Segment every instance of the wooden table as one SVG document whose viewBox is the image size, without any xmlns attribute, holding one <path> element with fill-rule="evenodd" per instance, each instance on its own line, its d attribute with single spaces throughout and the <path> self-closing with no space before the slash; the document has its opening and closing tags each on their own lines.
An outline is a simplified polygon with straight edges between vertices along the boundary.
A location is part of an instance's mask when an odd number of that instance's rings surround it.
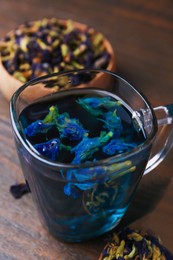
<svg viewBox="0 0 173 260">
<path fill-rule="evenodd" d="M 66 1 L 62 0 L 1 0 L 0 13 L 0 36 L 2 37 L 9 31 L 25 21 L 39 19 L 46 17 L 70 18 L 87 24 L 94 27 L 106 35 L 111 42 L 116 52 L 116 58 L 118 69 L 118 74 L 124 77 L 134 85 L 144 92 L 153 106 L 169 103 L 173 102 L 173 0 L 159 0 L 148 1 L 126 0 L 122 1 L 110 0 L 86 0 L 88 1 L 70 0 Z M 54 238 L 43 228 L 38 219 L 37 213 L 30 194 L 17 201 L 10 195 L 9 190 L 10 185 L 22 180 L 23 182 L 23 177 L 14 145 L 9 116 L 9 104 L 0 94 L 0 260 L 12 259 L 31 260 L 39 259 L 64 260 L 92 260 L 97 259 L 105 243 L 105 236 L 85 243 L 77 244 L 66 244 L 59 241 Z M 162 164 L 151 173 L 143 178 L 134 200 L 122 222 L 124 224 L 143 229 L 149 229 L 161 237 L 164 245 L 173 252 L 173 155 L 172 151 Z"/>
</svg>

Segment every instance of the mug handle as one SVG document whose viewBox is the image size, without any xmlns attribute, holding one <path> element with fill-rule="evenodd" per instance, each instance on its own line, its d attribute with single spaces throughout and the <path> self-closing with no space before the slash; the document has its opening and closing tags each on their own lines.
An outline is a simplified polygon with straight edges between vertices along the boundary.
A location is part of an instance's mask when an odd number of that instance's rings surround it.
<svg viewBox="0 0 173 260">
<path fill-rule="evenodd" d="M 153 108 L 154 111 L 157 119 L 158 127 L 158 131 L 155 142 L 154 143 L 152 148 L 152 152 L 149 160 L 145 170 L 144 175 L 148 173 L 160 164 L 164 159 L 173 146 L 173 104 L 168 104 L 170 105 L 160 106 Z"/>
</svg>

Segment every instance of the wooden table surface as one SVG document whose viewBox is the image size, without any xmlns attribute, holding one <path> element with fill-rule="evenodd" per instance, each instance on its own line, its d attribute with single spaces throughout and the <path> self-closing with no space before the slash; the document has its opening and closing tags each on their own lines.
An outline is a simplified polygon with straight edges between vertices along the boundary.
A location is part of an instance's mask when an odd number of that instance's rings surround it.
<svg viewBox="0 0 173 260">
<path fill-rule="evenodd" d="M 36 20 L 45 17 L 70 18 L 89 25 L 104 33 L 111 42 L 116 53 L 116 59 L 118 70 L 118 74 L 124 77 L 134 85 L 144 92 L 153 106 L 156 106 L 173 102 L 173 0 L 154 0 L 150 1 L 142 0 L 124 0 L 120 1 L 116 0 L 89 0 L 85 1 L 77 0 L 17 0 L 1 0 L 0 11 L 0 37 L 2 37 L 9 31 L 25 21 Z M 77 244 L 66 244 L 59 241 L 54 238 L 43 228 L 38 219 L 37 213 L 30 194 L 25 196 L 21 200 L 16 200 L 9 194 L 9 186 L 19 181 L 23 181 L 23 177 L 14 145 L 9 115 L 9 104 L 0 94 L 0 260 L 12 259 L 31 260 L 37 259 L 66 260 L 92 260 L 97 259 L 105 243 L 105 236 L 99 238 L 85 243 Z M 171 151 L 163 163 L 149 174 L 143 178 L 134 200 L 121 224 L 137 228 L 152 230 L 155 234 L 160 236 L 164 245 L 173 253 L 173 153 Z"/>
</svg>

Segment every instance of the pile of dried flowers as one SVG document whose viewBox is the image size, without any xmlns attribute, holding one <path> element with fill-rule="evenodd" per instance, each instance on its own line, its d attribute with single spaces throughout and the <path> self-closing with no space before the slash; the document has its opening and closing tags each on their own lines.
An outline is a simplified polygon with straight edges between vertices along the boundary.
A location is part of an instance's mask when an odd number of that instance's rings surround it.
<svg viewBox="0 0 173 260">
<path fill-rule="evenodd" d="M 5 38 L 0 41 L 0 51 L 2 63 L 8 72 L 23 83 L 33 78 L 60 71 L 77 69 L 88 68 L 106 68 L 109 62 L 110 56 L 105 47 L 104 40 L 104 36 L 100 33 L 96 32 L 93 28 L 87 28 L 83 30 L 77 27 L 74 22 L 70 20 L 62 21 L 55 18 L 50 19 L 45 19 L 33 22 L 28 22 L 8 34 Z"/>
<path fill-rule="evenodd" d="M 169 260 L 173 259 L 173 255 L 162 245 L 160 239 L 156 237 L 149 233 L 141 231 L 142 230 L 133 230 L 129 228 L 124 228 L 118 233 L 113 233 L 113 235 L 110 242 L 108 242 L 102 251 L 100 255 L 99 260 L 134 260 Z"/>
</svg>

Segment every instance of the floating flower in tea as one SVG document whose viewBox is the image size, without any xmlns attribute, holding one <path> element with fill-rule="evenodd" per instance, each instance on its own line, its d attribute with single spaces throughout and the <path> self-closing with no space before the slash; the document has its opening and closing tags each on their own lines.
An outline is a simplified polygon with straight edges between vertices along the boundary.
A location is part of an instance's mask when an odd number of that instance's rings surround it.
<svg viewBox="0 0 173 260">
<path fill-rule="evenodd" d="M 26 136 L 31 137 L 36 135 L 37 134 L 43 133 L 47 133 L 47 132 L 52 126 L 52 124 L 48 124 L 41 121 L 41 120 L 37 120 L 39 121 L 36 121 L 32 123 L 27 127 L 25 128 L 24 132 Z"/>
<path fill-rule="evenodd" d="M 105 133 L 107 132 L 101 132 L 99 137 L 90 138 L 86 136 L 85 135 L 81 142 L 79 142 L 77 146 L 73 147 L 71 151 L 73 153 L 74 151 L 75 155 L 75 156 L 72 162 L 74 164 L 78 164 L 91 158 L 94 153 L 98 151 L 100 147 L 108 141 L 113 135 L 113 133 L 111 132 Z"/>
<path fill-rule="evenodd" d="M 70 119 L 69 115 L 66 112 L 58 117 L 58 120 L 56 126 L 60 133 L 60 138 L 68 138 L 70 141 L 75 140 L 80 140 L 85 136 L 87 132 L 82 126 L 78 119 L 72 118 L 74 119 Z"/>
<path fill-rule="evenodd" d="M 105 111 L 107 111 L 112 108 L 116 109 L 115 108 L 121 105 L 122 104 L 118 101 L 113 101 L 109 98 L 111 97 L 85 97 L 87 98 L 78 99 L 77 102 L 86 110 L 92 114 L 96 116 L 103 115 Z"/>
<path fill-rule="evenodd" d="M 103 147 L 103 151 L 104 153 L 112 156 L 118 154 L 128 151 L 136 147 L 138 145 L 135 143 L 125 143 L 123 139 L 113 139 Z"/>
<path fill-rule="evenodd" d="M 102 126 L 110 131 L 111 131 L 115 134 L 113 134 L 114 138 L 119 138 L 121 134 L 123 129 L 122 124 L 122 122 L 120 118 L 117 114 L 116 110 L 112 111 L 110 111 L 106 112 L 103 116 L 103 119 L 99 119 L 104 122 L 104 126 Z"/>
<path fill-rule="evenodd" d="M 65 112 L 61 114 L 59 114 L 58 109 L 56 106 L 51 106 L 49 109 L 49 113 L 45 118 L 43 121 L 45 123 L 50 123 L 54 124 L 57 128 L 60 134 L 60 138 L 69 138 L 70 141 L 75 140 L 81 140 L 83 137 L 87 132 L 84 128 L 83 130 L 82 124 L 81 124 L 78 119 L 74 118 L 71 119 L 68 113 Z"/>
<path fill-rule="evenodd" d="M 41 154 L 50 159 L 54 161 L 57 160 L 60 150 L 63 149 L 70 150 L 71 148 L 70 146 L 66 146 L 61 143 L 60 139 L 56 139 L 58 138 L 54 139 L 53 139 L 47 142 L 34 145 L 34 148 Z"/>
</svg>

